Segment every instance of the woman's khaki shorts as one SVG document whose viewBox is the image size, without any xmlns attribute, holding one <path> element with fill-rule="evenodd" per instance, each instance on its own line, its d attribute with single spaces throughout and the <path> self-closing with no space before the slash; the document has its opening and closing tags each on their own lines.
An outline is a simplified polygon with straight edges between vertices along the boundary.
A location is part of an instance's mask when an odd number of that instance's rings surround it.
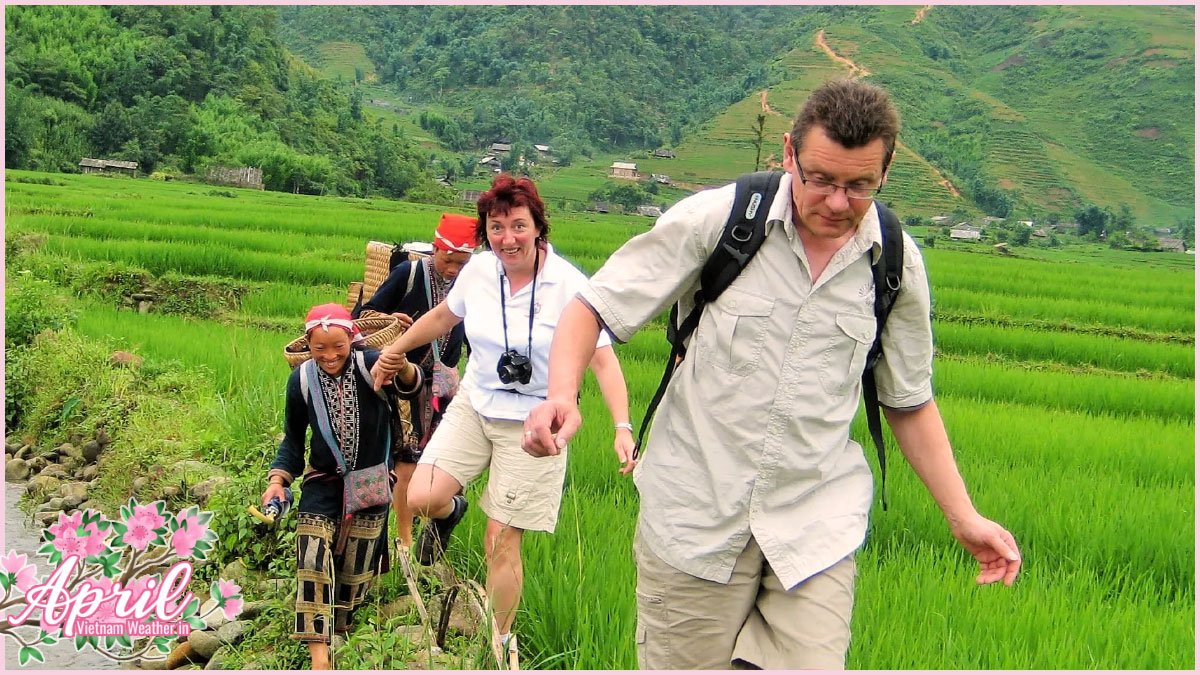
<svg viewBox="0 0 1200 675">
<path fill-rule="evenodd" d="M 474 410 L 465 392 L 460 392 L 452 401 L 419 460 L 419 464 L 429 464 L 444 470 L 464 487 L 490 467 L 488 482 L 480 506 L 488 517 L 501 523 L 525 530 L 553 532 L 557 521 L 565 476 L 567 451 L 551 457 L 534 457 L 522 450 L 523 422 L 485 418 Z"/>
</svg>

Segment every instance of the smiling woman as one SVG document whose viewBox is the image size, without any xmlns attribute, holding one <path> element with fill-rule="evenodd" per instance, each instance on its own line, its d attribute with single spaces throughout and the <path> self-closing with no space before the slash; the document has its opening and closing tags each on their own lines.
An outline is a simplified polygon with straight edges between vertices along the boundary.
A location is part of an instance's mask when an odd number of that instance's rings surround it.
<svg viewBox="0 0 1200 675">
<path fill-rule="evenodd" d="M 415 512 L 430 519 L 417 545 L 417 560 L 428 565 L 436 561 L 448 544 L 451 531 L 465 515 L 468 502 L 459 492 L 486 470 L 491 470 L 480 506 L 489 519 L 484 536 L 488 585 L 500 632 L 511 653 L 517 644 L 509 639 L 523 587 L 522 536 L 525 530 L 553 532 L 557 524 L 567 467 L 566 452 L 550 458 L 533 458 L 521 449 L 523 423 L 532 407 L 546 399 L 550 343 L 564 305 L 587 283 L 584 274 L 558 255 L 547 240 L 550 228 L 543 203 L 532 180 L 500 174 L 478 201 L 478 236 L 488 250 L 473 256 L 442 303 L 415 322 L 403 336 L 385 350 L 374 370 L 377 384 L 397 376 L 405 387 L 412 385 L 404 353 L 439 336 L 462 321 L 471 350 L 462 387 L 469 395 L 454 398 L 428 444 L 410 483 L 408 502 Z M 626 471 L 631 470 L 632 433 L 629 423 L 625 381 L 608 336 L 601 336 L 591 364 L 616 425 L 614 448 Z"/>
</svg>

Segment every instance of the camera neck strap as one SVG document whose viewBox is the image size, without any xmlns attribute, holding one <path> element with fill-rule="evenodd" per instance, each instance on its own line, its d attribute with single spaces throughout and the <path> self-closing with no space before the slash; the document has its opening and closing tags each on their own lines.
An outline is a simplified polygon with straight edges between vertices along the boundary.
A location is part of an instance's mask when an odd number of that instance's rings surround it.
<svg viewBox="0 0 1200 675">
<path fill-rule="evenodd" d="M 540 259 L 540 247 L 535 243 L 535 261 L 531 286 L 531 298 L 530 303 L 527 350 L 526 357 L 532 358 L 532 333 L 534 318 L 536 291 L 536 281 Z M 502 271 L 499 281 L 503 328 L 505 347 L 505 352 L 510 351 L 507 335 L 506 304 L 504 293 L 504 279 L 508 276 Z"/>
</svg>

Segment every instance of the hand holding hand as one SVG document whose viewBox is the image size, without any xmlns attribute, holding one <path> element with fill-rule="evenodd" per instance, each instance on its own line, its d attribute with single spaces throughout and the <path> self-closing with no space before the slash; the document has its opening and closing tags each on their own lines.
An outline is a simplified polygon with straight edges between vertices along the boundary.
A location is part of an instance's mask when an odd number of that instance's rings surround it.
<svg viewBox="0 0 1200 675">
<path fill-rule="evenodd" d="M 531 455 L 539 457 L 559 454 L 568 444 L 581 425 L 581 416 L 577 406 L 573 403 L 551 400 L 547 400 L 534 408 L 527 418 L 524 427 L 523 449 Z"/>
<path fill-rule="evenodd" d="M 373 389 L 377 391 L 385 384 L 391 384 L 394 376 L 407 362 L 406 356 L 402 353 L 396 354 L 392 354 L 385 349 L 371 369 L 371 373 L 373 382 Z"/>
</svg>

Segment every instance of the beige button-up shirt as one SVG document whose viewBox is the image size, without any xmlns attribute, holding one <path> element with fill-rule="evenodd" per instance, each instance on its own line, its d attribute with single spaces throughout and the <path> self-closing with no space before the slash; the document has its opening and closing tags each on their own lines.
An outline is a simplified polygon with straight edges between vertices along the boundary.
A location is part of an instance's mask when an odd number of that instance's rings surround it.
<svg viewBox="0 0 1200 675">
<path fill-rule="evenodd" d="M 785 174 L 769 210 L 767 238 L 746 269 L 703 313 L 685 357 L 674 374 L 649 433 L 645 454 L 633 476 L 641 498 L 639 525 L 650 548 L 675 569 L 722 584 L 729 580 L 736 559 L 752 535 L 785 588 L 791 588 L 855 551 L 864 541 L 874 482 L 861 446 L 848 437 L 861 396 L 861 376 L 875 333 L 874 282 L 869 265 L 882 253 L 878 211 L 870 208 L 853 237 L 834 256 L 815 285 L 792 220 L 790 174 Z M 733 184 L 687 197 L 659 218 L 652 230 L 633 238 L 614 253 L 581 293 L 618 341 L 627 341 L 636 330 L 681 297 L 681 317 L 686 315 L 699 282 L 700 269 L 719 238 L 735 198 Z M 880 403 L 893 408 L 915 408 L 931 400 L 932 338 L 927 278 L 919 249 L 905 233 L 903 285 L 883 333 L 883 358 L 875 369 Z"/>
</svg>

